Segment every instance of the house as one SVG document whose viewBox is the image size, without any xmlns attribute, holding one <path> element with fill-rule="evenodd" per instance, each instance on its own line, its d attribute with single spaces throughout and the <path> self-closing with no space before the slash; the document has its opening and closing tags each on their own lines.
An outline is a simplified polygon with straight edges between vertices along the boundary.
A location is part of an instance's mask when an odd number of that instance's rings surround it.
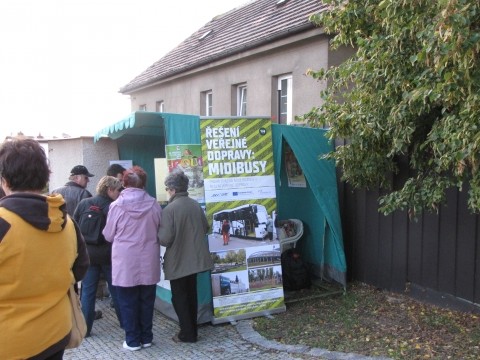
<svg viewBox="0 0 480 360">
<path fill-rule="evenodd" d="M 347 48 L 333 52 L 329 47 L 329 37 L 311 23 L 308 16 L 325 10 L 326 6 L 317 0 L 256 0 L 214 18 L 134 79 L 120 89 L 120 93 L 131 96 L 132 111 L 145 111 L 195 114 L 203 116 L 271 116 L 272 121 L 283 124 L 295 124 L 294 116 L 306 113 L 320 102 L 319 93 L 325 85 L 305 75 L 308 69 L 325 68 L 345 60 L 353 51 Z"/>
</svg>

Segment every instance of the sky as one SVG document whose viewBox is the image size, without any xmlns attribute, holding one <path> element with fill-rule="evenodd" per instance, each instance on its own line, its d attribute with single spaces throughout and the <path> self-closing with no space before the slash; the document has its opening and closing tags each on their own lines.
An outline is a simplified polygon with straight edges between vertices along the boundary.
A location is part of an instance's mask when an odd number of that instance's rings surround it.
<svg viewBox="0 0 480 360">
<path fill-rule="evenodd" d="M 249 2 L 249 0 L 176 0 L 1 0 L 0 8 L 0 139 L 21 132 L 26 135 L 51 137 L 66 134 L 70 136 L 91 136 L 101 129 L 126 117 L 131 111 L 129 96 L 122 95 L 117 91 L 216 16 Z"/>
</svg>

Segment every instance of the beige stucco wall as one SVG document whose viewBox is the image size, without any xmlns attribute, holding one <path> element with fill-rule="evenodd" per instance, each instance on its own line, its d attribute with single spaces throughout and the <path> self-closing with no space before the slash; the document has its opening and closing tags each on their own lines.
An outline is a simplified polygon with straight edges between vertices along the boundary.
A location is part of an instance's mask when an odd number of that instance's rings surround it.
<svg viewBox="0 0 480 360">
<path fill-rule="evenodd" d="M 165 104 L 165 112 L 196 114 L 201 114 L 201 93 L 212 89 L 213 95 L 213 116 L 231 116 L 235 93 L 231 87 L 237 84 L 247 83 L 247 116 L 276 116 L 276 77 L 292 73 L 293 95 L 293 115 L 301 115 L 307 112 L 314 106 L 320 105 L 320 92 L 325 85 L 304 74 L 309 69 L 316 70 L 327 67 L 331 62 L 329 48 L 328 37 L 318 29 L 309 33 L 300 35 L 275 44 L 271 44 L 255 50 L 242 53 L 221 61 L 209 64 L 200 69 L 184 74 L 180 77 L 161 82 L 131 94 L 132 111 L 138 110 L 140 105 L 147 104 L 147 111 L 156 111 L 156 102 L 162 100 Z M 334 63 L 347 56 L 348 52 L 336 52 Z"/>
<path fill-rule="evenodd" d="M 80 138 L 56 139 L 48 141 L 48 155 L 50 163 L 51 172 L 49 187 L 50 191 L 65 184 L 68 180 L 71 169 L 76 165 L 84 165 L 95 176 L 91 178 L 87 188 L 92 194 L 95 194 L 95 188 L 100 178 L 105 175 L 110 160 L 119 160 L 117 144 L 112 140 L 108 138 L 103 138 L 94 144 L 93 137 L 78 137 Z"/>
</svg>

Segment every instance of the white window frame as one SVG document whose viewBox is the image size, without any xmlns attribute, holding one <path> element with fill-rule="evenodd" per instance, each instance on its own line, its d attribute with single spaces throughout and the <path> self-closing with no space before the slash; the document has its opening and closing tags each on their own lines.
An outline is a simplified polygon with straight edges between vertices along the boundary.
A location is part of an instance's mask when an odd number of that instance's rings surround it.
<svg viewBox="0 0 480 360">
<path fill-rule="evenodd" d="M 208 91 L 206 92 L 205 93 L 205 112 L 206 116 L 213 116 L 213 93 L 212 91 Z"/>
<path fill-rule="evenodd" d="M 165 112 L 165 104 L 163 100 L 161 100 L 156 102 L 156 111 L 159 112 Z"/>
<path fill-rule="evenodd" d="M 279 123 L 284 124 L 291 124 L 293 120 L 293 113 L 292 98 L 293 100 L 292 91 L 293 87 L 292 83 L 293 83 L 291 74 L 278 77 L 278 88 L 277 86 L 278 94 L 278 98 L 279 104 L 278 108 L 279 114 L 278 113 Z M 282 104 L 286 102 L 286 111 L 282 111 Z M 282 90 L 284 82 L 286 82 L 286 93 Z"/>
<path fill-rule="evenodd" d="M 237 116 L 246 116 L 247 114 L 247 86 L 245 83 L 237 86 Z"/>
</svg>

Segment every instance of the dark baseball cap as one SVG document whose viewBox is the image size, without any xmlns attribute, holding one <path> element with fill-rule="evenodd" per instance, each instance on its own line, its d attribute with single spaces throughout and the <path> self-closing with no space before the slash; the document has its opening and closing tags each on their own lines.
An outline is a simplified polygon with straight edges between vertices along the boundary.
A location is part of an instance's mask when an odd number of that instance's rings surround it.
<svg viewBox="0 0 480 360">
<path fill-rule="evenodd" d="M 94 175 L 90 173 L 86 167 L 82 165 L 76 165 L 78 166 L 74 166 L 71 171 L 71 175 L 85 175 L 88 177 L 93 177 Z"/>
</svg>

